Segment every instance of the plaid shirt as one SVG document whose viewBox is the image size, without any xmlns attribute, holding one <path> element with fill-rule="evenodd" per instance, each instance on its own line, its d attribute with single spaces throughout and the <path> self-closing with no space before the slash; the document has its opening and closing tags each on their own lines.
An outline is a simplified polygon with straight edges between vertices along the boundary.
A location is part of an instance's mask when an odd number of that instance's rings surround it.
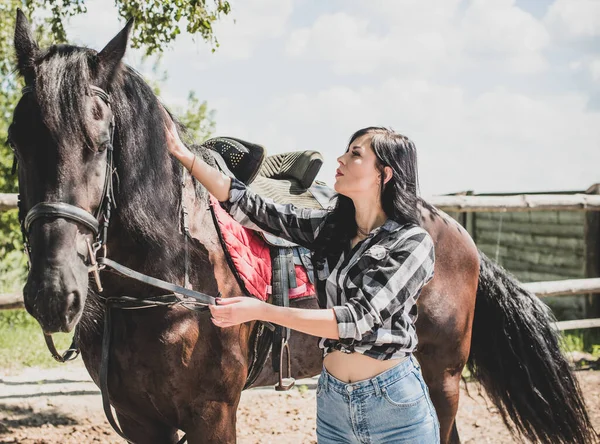
<svg viewBox="0 0 600 444">
<path fill-rule="evenodd" d="M 339 336 L 337 340 L 323 338 L 318 342 L 325 355 L 335 349 L 347 353 L 358 352 L 379 360 L 404 357 L 416 350 L 417 342 L 415 323 L 417 316 L 417 299 L 423 287 L 432 279 L 434 270 L 434 247 L 432 239 L 424 229 L 412 224 L 401 225 L 389 218 L 384 224 L 371 232 L 368 237 L 351 248 L 349 244 L 333 261 L 331 256 L 316 264 L 318 297 L 321 308 L 333 308 L 336 318 Z M 270 233 L 311 249 L 328 219 L 329 210 L 319 210 L 296 207 L 290 204 L 284 205 L 260 197 L 236 179 L 232 179 L 229 200 L 222 203 L 235 220 L 246 227 Z"/>
</svg>

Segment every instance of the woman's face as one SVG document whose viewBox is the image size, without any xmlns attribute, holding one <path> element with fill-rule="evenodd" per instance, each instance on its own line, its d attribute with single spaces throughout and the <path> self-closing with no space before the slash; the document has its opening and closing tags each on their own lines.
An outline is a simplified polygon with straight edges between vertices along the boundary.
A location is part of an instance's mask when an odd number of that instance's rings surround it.
<svg viewBox="0 0 600 444">
<path fill-rule="evenodd" d="M 352 199 L 361 198 L 369 198 L 378 196 L 380 188 L 381 174 L 377 168 L 377 158 L 371 146 L 371 134 L 366 134 L 354 140 L 350 145 L 347 151 L 337 159 L 339 166 L 336 172 L 334 188 L 337 192 Z"/>
</svg>

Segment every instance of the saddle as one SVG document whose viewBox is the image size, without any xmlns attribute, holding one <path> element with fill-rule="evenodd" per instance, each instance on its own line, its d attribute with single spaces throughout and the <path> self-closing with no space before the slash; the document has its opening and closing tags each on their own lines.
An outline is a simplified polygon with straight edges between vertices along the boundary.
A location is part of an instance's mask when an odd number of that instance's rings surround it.
<svg viewBox="0 0 600 444">
<path fill-rule="evenodd" d="M 315 297 L 314 276 L 310 250 L 269 234 L 246 229 L 232 219 L 213 197 L 211 204 L 216 225 L 228 261 L 240 286 L 247 294 L 280 306 L 289 306 L 289 300 L 304 297 Z M 208 148 L 222 172 L 243 182 L 258 194 L 279 203 L 292 203 L 300 207 L 317 208 L 329 208 L 334 192 L 315 178 L 323 163 L 322 155 L 316 151 L 304 151 L 279 154 L 267 157 L 264 146 L 229 137 L 221 137 L 208 140 L 202 144 Z M 251 386 L 258 376 L 271 349 L 273 369 L 279 376 L 279 382 L 275 387 L 277 391 L 288 390 L 295 384 L 291 374 L 291 360 L 288 342 L 290 335 L 289 329 L 277 326 L 271 334 L 261 328 L 255 339 L 255 355 L 245 388 Z M 284 368 L 284 351 L 287 356 L 285 368 L 287 377 L 283 378 Z"/>
</svg>

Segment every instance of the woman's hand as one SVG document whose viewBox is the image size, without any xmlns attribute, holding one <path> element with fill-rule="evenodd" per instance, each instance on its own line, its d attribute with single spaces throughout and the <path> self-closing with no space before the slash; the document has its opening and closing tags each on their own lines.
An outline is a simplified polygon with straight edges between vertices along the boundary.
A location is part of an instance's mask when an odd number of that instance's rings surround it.
<svg viewBox="0 0 600 444">
<path fill-rule="evenodd" d="M 194 155 L 191 152 L 184 144 L 181 140 L 178 133 L 176 126 L 174 122 L 164 109 L 165 119 L 165 129 L 167 144 L 168 151 L 175 157 L 182 162 L 187 159 Z"/>
<path fill-rule="evenodd" d="M 211 319 L 216 326 L 224 328 L 255 320 L 264 320 L 265 311 L 268 309 L 269 305 L 266 303 L 250 297 L 234 297 L 230 298 L 218 299 L 217 305 L 210 305 L 209 308 L 212 315 Z"/>
</svg>

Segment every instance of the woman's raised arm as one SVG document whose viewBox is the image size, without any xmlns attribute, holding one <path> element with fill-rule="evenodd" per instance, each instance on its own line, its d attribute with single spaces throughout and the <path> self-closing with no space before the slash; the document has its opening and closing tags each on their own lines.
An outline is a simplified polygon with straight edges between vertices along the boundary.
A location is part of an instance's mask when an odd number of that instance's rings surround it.
<svg viewBox="0 0 600 444">
<path fill-rule="evenodd" d="M 166 125 L 168 151 L 181 162 L 190 172 L 222 205 L 237 222 L 250 229 L 266 232 L 311 249 L 320 231 L 324 225 L 329 211 L 322 209 L 299 208 L 291 204 L 278 204 L 269 199 L 265 199 L 253 192 L 237 179 L 231 179 L 196 156 L 186 147 L 180 139 L 175 125 L 169 116 Z"/>
</svg>

